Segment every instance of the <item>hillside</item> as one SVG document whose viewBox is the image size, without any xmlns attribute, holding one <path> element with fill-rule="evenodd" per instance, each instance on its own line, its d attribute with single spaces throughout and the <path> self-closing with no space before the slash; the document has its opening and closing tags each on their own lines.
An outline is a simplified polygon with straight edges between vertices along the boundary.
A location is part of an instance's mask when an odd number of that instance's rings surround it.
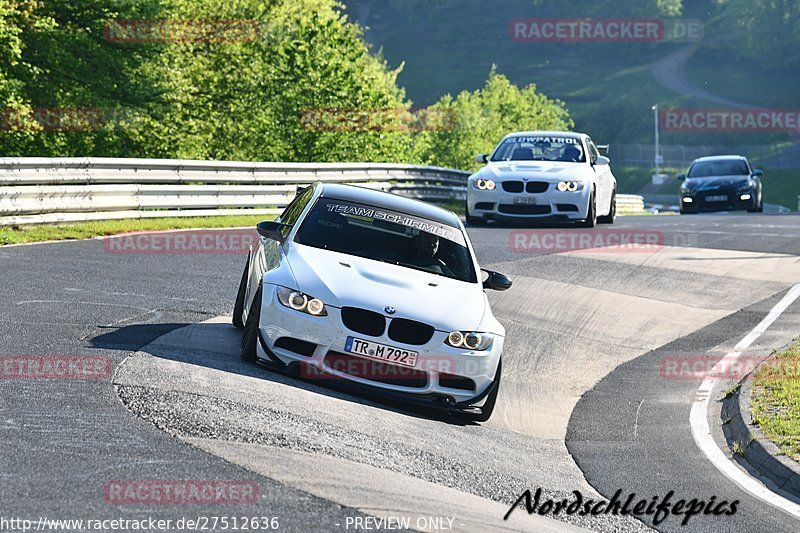
<svg viewBox="0 0 800 533">
<path fill-rule="evenodd" d="M 476 89 L 482 85 L 493 63 L 518 86 L 534 82 L 546 95 L 564 100 L 576 124 L 576 129 L 588 131 L 603 142 L 622 143 L 653 142 L 651 105 L 657 103 L 664 107 L 721 107 L 713 102 L 681 95 L 660 85 L 651 72 L 655 63 L 688 44 L 679 42 L 645 43 L 560 43 L 514 42 L 509 34 L 509 23 L 514 19 L 584 16 L 568 6 L 530 1 L 494 0 L 490 3 L 470 0 L 435 0 L 427 2 L 408 0 L 345 0 L 349 14 L 367 28 L 366 38 L 394 66 L 405 65 L 398 81 L 416 105 L 429 105 L 443 94 Z M 764 62 L 732 56 L 727 51 L 732 44 L 720 36 L 707 1 L 700 0 L 684 5 L 683 18 L 707 19 L 705 37 L 681 70 L 687 83 L 726 99 L 757 107 L 796 108 L 799 102 L 796 88 L 800 83 L 800 69 L 765 69 Z M 722 133 L 702 134 L 667 133 L 662 142 L 670 144 L 758 144 L 788 140 L 787 133 Z M 757 80 L 771 80 L 766 85 L 751 83 Z"/>
</svg>

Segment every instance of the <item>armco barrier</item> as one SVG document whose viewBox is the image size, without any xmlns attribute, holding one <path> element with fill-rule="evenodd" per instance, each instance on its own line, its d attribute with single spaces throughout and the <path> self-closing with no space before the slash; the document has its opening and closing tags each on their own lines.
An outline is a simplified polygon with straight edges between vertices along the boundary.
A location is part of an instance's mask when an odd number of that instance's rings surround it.
<svg viewBox="0 0 800 533">
<path fill-rule="evenodd" d="M 427 201 L 464 201 L 468 172 L 436 167 L 393 164 L 359 163 L 268 163 L 92 158 L 0 158 L 0 226 L 84 221 L 91 220 L 177 216 L 208 216 L 222 214 L 266 214 L 286 206 L 295 195 L 296 187 L 317 181 L 353 183 Z M 618 195 L 618 206 L 622 212 L 639 212 L 643 210 L 643 199 L 638 196 Z"/>
</svg>

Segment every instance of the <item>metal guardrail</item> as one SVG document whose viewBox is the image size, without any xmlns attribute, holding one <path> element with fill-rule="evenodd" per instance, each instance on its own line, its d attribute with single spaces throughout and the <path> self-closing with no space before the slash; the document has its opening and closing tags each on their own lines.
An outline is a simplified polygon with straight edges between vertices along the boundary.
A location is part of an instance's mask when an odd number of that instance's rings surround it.
<svg viewBox="0 0 800 533">
<path fill-rule="evenodd" d="M 187 216 L 207 216 L 223 214 L 265 214 L 286 206 L 295 195 L 296 186 L 319 181 L 353 183 L 427 201 L 443 202 L 464 200 L 466 196 L 466 179 L 471 173 L 438 167 L 392 164 L 356 163 L 268 163 L 96 158 L 0 158 L 0 226 L 54 223 L 112 219 Z M 644 206 L 642 197 L 618 195 L 619 210 L 641 212 Z"/>
</svg>

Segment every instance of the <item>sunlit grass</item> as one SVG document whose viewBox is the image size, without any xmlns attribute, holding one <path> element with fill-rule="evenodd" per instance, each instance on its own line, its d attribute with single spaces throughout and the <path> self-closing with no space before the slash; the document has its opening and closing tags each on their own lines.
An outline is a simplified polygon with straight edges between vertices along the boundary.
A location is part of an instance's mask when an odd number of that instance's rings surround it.
<svg viewBox="0 0 800 533">
<path fill-rule="evenodd" d="M 783 452 L 797 460 L 800 460 L 800 340 L 779 354 L 773 363 L 764 365 L 757 373 L 754 380 L 751 404 L 754 423 L 759 426 L 767 437 L 778 445 Z"/>
<path fill-rule="evenodd" d="M 274 215 L 235 215 L 229 216 L 162 218 L 84 222 L 71 224 L 10 227 L 0 227 L 0 245 L 15 244 L 61 240 L 76 240 L 139 231 L 155 231 L 173 229 L 240 227 L 254 226 L 261 221 L 274 218 Z"/>
</svg>

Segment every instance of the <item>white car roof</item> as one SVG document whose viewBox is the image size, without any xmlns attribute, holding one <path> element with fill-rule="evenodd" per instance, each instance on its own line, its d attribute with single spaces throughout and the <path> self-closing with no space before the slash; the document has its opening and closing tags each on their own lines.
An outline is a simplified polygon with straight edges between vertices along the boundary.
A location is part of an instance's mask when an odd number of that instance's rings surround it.
<svg viewBox="0 0 800 533">
<path fill-rule="evenodd" d="M 516 132 L 508 134 L 505 138 L 509 138 L 521 136 L 538 136 L 563 137 L 582 138 L 588 135 L 578 132 L 560 131 L 523 131 L 521 132 Z"/>
<path fill-rule="evenodd" d="M 696 162 L 715 161 L 728 160 L 733 160 L 731 159 L 740 160 L 747 160 L 747 158 L 743 156 L 739 155 L 720 155 L 716 156 L 707 156 L 698 158 L 693 161 Z"/>
</svg>

